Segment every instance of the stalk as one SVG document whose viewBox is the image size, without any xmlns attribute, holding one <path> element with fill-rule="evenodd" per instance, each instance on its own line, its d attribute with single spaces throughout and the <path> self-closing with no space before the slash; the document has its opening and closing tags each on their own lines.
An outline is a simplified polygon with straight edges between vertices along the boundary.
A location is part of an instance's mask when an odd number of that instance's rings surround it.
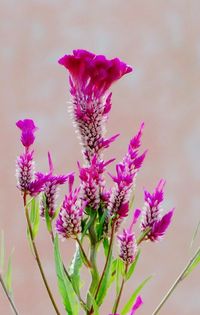
<svg viewBox="0 0 200 315">
<path fill-rule="evenodd" d="M 33 250 L 37 264 L 39 268 L 40 273 L 47 291 L 52 304 L 54 308 L 57 315 L 61 315 L 61 313 L 59 311 L 49 286 L 45 275 L 43 269 L 40 259 L 36 244 L 34 240 L 32 228 L 29 216 L 28 208 L 26 202 L 26 193 L 24 193 L 24 202 L 25 214 L 29 231 L 30 233 L 30 239 Z"/>
<path fill-rule="evenodd" d="M 114 305 L 113 308 L 112 312 L 113 314 L 117 313 L 118 308 L 119 304 L 122 294 L 123 289 L 124 287 L 126 275 L 128 268 L 128 264 L 126 264 L 125 267 L 125 271 L 122 281 L 119 293 L 116 300 Z"/>
<path fill-rule="evenodd" d="M 167 293 L 161 301 L 159 305 L 157 307 L 152 314 L 153 315 L 154 315 L 158 314 L 161 309 L 166 302 L 174 291 L 176 287 L 177 287 L 179 283 L 185 279 L 186 275 L 187 272 L 190 267 L 196 258 L 199 256 L 200 252 L 200 247 L 199 247 L 194 255 L 190 260 L 186 266 L 175 281 L 174 283 L 171 287 Z"/>
<path fill-rule="evenodd" d="M 3 279 L 0 273 L 0 283 L 6 296 L 13 311 L 15 315 L 19 315 L 19 314 L 13 301 L 7 289 Z"/>
</svg>

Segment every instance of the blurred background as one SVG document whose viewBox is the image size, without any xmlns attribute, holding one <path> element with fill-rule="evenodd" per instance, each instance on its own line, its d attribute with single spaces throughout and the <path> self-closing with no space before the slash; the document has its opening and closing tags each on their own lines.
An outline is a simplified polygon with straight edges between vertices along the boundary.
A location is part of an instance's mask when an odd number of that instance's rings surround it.
<svg viewBox="0 0 200 315">
<path fill-rule="evenodd" d="M 144 303 L 137 315 L 149 315 L 166 292 L 197 246 L 200 238 L 195 242 L 194 247 L 190 248 L 191 239 L 200 217 L 199 203 L 200 199 L 200 108 L 199 104 L 200 94 L 200 25 L 199 20 L 200 2 L 183 0 L 155 1 L 134 0 L 130 1 L 108 0 L 95 1 L 83 0 L 61 1 L 47 0 L 0 0 L 0 36 L 1 40 L 0 57 L 0 102 L 1 106 L 0 125 L 0 141 L 1 155 L 0 172 L 1 178 L 0 201 L 0 228 L 5 231 L 7 254 L 14 248 L 13 265 L 14 297 L 21 315 L 54 314 L 26 240 L 26 228 L 21 197 L 16 188 L 15 171 L 15 158 L 22 150 L 15 124 L 16 120 L 28 117 L 33 118 L 39 127 L 35 149 L 35 157 L 37 169 L 47 171 L 47 151 L 51 151 L 57 173 L 69 172 L 77 169 L 77 160 L 81 160 L 80 147 L 67 111 L 67 104 L 69 97 L 67 76 L 65 70 L 56 63 L 59 57 L 77 48 L 84 48 L 111 58 L 117 56 L 134 67 L 134 72 L 113 85 L 113 106 L 107 126 L 108 136 L 120 132 L 121 136 L 106 153 L 106 157 L 117 157 L 118 162 L 126 152 L 129 139 L 135 134 L 141 122 L 145 121 L 145 130 L 143 140 L 143 149 L 148 148 L 148 156 L 137 179 L 135 207 L 141 207 L 143 203 L 143 187 L 152 190 L 161 177 L 167 180 L 165 205 L 166 211 L 175 206 L 176 210 L 173 222 L 164 240 L 157 244 L 144 244 L 141 260 L 133 279 L 127 286 L 123 295 L 122 303 L 126 301 L 133 290 L 147 276 L 153 274 L 153 278 L 142 292 Z M 198 267 L 185 282 L 180 285 L 160 313 L 162 315 L 200 315 L 200 271 Z M 42 221 L 37 241 L 48 278 L 55 294 L 58 298 L 51 243 Z M 68 265 L 74 248 L 74 242 L 67 241 L 62 244 L 62 252 Z M 11 314 L 6 298 L 0 289 L 0 315 Z M 101 311 L 101 315 L 106 315 L 111 311 L 114 288 Z M 62 190 L 62 196 L 66 190 L 65 186 Z M 60 309 L 65 313 L 60 302 Z"/>
</svg>

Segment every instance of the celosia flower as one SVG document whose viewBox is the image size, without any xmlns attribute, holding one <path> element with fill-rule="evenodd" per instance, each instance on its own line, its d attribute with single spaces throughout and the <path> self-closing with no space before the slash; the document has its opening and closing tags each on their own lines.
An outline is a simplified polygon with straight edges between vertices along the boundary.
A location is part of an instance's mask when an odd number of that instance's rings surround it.
<svg viewBox="0 0 200 315">
<path fill-rule="evenodd" d="M 102 161 L 104 160 L 98 161 L 96 154 L 91 161 L 91 165 L 87 167 L 81 167 L 79 163 L 78 163 L 81 182 L 81 185 L 80 198 L 84 201 L 85 205 L 90 207 L 95 210 L 99 209 L 100 203 L 101 191 L 103 191 L 105 182 L 104 181 L 103 174 L 107 165 L 111 163 L 114 159 L 110 160 L 106 162 Z"/>
<path fill-rule="evenodd" d="M 26 151 L 17 158 L 16 167 L 17 186 L 20 191 L 29 195 L 34 196 L 38 195 L 43 189 L 44 185 L 48 178 L 48 176 L 41 173 L 34 174 L 34 170 L 33 151 L 29 151 L 30 146 L 34 143 L 35 138 L 34 134 L 37 129 L 33 120 L 29 119 L 23 119 L 25 120 L 20 120 L 15 124 L 21 131 L 21 141 Z"/>
<path fill-rule="evenodd" d="M 41 199 L 40 206 L 40 214 L 43 218 L 45 215 L 45 208 L 47 208 L 49 216 L 52 218 L 54 216 L 56 207 L 56 200 L 58 196 L 58 192 L 59 186 L 65 184 L 69 175 L 53 175 L 53 164 L 51 158 L 50 153 L 48 153 L 49 169 L 49 175 L 48 180 L 49 181 L 45 182 L 44 189 L 44 194 Z"/>
<path fill-rule="evenodd" d="M 115 136 L 106 140 L 104 139 L 105 129 L 104 125 L 111 107 L 111 94 L 107 94 L 107 92 L 112 83 L 120 79 L 124 75 L 132 71 L 132 68 L 117 58 L 110 60 L 106 59 L 106 57 L 101 55 L 96 55 L 84 50 L 74 50 L 72 55 L 64 55 L 58 62 L 65 67 L 70 73 L 70 90 L 72 97 L 72 110 L 75 126 L 77 127 L 83 148 L 84 157 L 90 162 L 95 153 L 99 155 L 103 148 L 108 147 L 113 140 L 117 137 Z"/>
<path fill-rule="evenodd" d="M 136 209 L 133 215 L 133 218 L 130 226 L 128 229 L 124 229 L 122 234 L 117 236 L 119 240 L 120 246 L 120 253 L 119 255 L 126 265 L 131 264 L 135 259 L 137 251 L 137 247 L 135 235 L 133 232 L 133 227 L 134 225 L 137 221 L 140 215 L 141 211 L 138 209 Z"/>
<path fill-rule="evenodd" d="M 118 216 L 120 220 L 128 215 L 130 194 L 134 188 L 135 180 L 138 172 L 141 167 L 145 157 L 146 151 L 141 155 L 138 155 L 138 150 L 140 146 L 140 142 L 143 128 L 144 124 L 142 124 L 139 131 L 137 135 L 131 139 L 130 144 L 129 142 L 128 152 L 125 156 L 122 162 L 116 165 L 116 169 L 117 175 L 115 176 L 110 175 L 115 183 L 115 187 L 113 188 L 109 203 L 109 207 L 110 215 L 114 214 Z"/>
<path fill-rule="evenodd" d="M 164 188 L 165 182 L 164 180 L 160 180 L 157 186 L 152 194 L 146 190 L 144 190 L 144 196 L 145 202 L 143 210 L 143 215 L 141 223 L 141 227 L 142 231 L 146 231 L 147 229 L 151 229 L 146 237 L 146 238 L 152 241 L 155 241 L 160 239 L 165 233 L 169 225 L 170 225 L 173 214 L 174 209 L 173 209 L 163 216 L 162 215 L 163 210 L 162 207 L 162 202 L 164 198 L 163 190 Z"/>
<path fill-rule="evenodd" d="M 73 192 L 72 188 L 74 177 L 75 176 L 71 175 L 69 177 L 69 194 L 68 196 L 66 195 L 59 213 L 59 216 L 56 222 L 56 229 L 59 236 L 64 239 L 67 238 L 75 236 L 76 237 L 81 231 L 81 222 L 84 214 L 84 210 L 85 206 L 79 197 L 79 195 L 80 189 L 75 189 Z"/>
<path fill-rule="evenodd" d="M 25 120 L 21 120 L 17 121 L 16 126 L 22 131 L 21 136 L 21 141 L 25 148 L 28 149 L 34 142 L 35 138 L 34 134 L 37 129 L 33 120 L 31 119 L 23 119 Z"/>
</svg>

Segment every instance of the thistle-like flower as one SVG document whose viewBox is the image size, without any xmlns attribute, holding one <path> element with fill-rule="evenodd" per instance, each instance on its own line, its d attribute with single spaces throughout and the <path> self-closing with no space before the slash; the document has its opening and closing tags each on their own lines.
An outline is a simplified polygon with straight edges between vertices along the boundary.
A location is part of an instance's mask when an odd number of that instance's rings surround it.
<svg viewBox="0 0 200 315">
<path fill-rule="evenodd" d="M 108 114 L 111 108 L 111 94 L 107 93 L 112 83 L 120 79 L 124 75 L 132 71 L 132 68 L 117 58 L 110 60 L 106 59 L 104 55 L 96 55 L 84 50 L 74 50 L 72 55 L 64 55 L 58 62 L 65 67 L 69 71 L 70 75 L 69 79 L 73 105 L 71 109 L 75 125 L 78 131 L 80 140 L 83 147 L 83 153 L 86 160 L 90 162 L 95 154 L 100 155 L 103 148 L 109 147 L 110 143 L 115 140 L 117 135 L 108 139 L 104 139 L 105 129 L 105 121 L 107 120 Z"/>
<path fill-rule="evenodd" d="M 137 174 L 143 163 L 146 154 L 146 150 L 142 155 L 138 155 L 138 150 L 140 146 L 141 137 L 144 124 L 142 124 L 139 131 L 137 135 L 131 139 L 130 144 L 129 142 L 128 152 L 125 156 L 122 162 L 116 165 L 116 169 L 117 175 L 115 176 L 110 175 L 115 183 L 115 185 L 113 189 L 110 197 L 109 204 L 108 208 L 111 216 L 113 215 L 117 215 L 120 221 L 128 215 L 129 207 L 129 201 L 131 192 L 133 191 Z"/>
<path fill-rule="evenodd" d="M 16 167 L 17 186 L 19 190 L 23 193 L 30 194 L 28 195 L 34 196 L 38 195 L 43 189 L 45 183 L 49 176 L 41 173 L 34 173 L 34 166 L 33 155 L 34 151 L 30 151 L 30 146 L 34 143 L 35 137 L 34 133 L 38 129 L 35 124 L 33 120 L 29 119 L 23 119 L 25 120 L 20 120 L 15 124 L 21 131 L 21 141 L 24 147 L 24 153 L 17 158 Z"/>
<path fill-rule="evenodd" d="M 49 174 L 48 181 L 46 181 L 44 186 L 44 190 L 40 203 L 40 214 L 43 218 L 45 215 L 45 209 L 47 209 L 48 213 L 51 218 L 54 216 L 56 207 L 56 200 L 58 196 L 58 192 L 59 186 L 65 184 L 70 174 L 66 175 L 53 175 L 53 171 L 54 171 L 52 160 L 49 152 L 48 154 L 49 168 Z"/>
<path fill-rule="evenodd" d="M 162 208 L 162 204 L 164 197 L 163 189 L 164 189 L 165 182 L 162 178 L 157 185 L 157 186 L 152 194 L 146 190 L 144 190 L 144 198 L 145 202 L 143 210 L 143 214 L 141 224 L 141 229 L 144 233 L 147 229 L 150 229 L 149 233 L 147 234 L 146 239 L 148 239 L 152 241 L 160 240 L 165 233 L 169 225 L 170 225 L 173 214 L 174 209 L 171 210 L 163 216 L 162 215 L 163 210 Z"/>
<path fill-rule="evenodd" d="M 64 239 L 66 238 L 75 237 L 81 232 L 81 223 L 84 213 L 85 204 L 83 203 L 79 197 L 80 188 L 73 190 L 72 191 L 72 187 L 74 180 L 74 175 L 70 175 L 69 178 L 69 194 L 68 196 L 66 195 L 59 213 L 59 216 L 56 222 L 56 229 L 59 236 Z"/>
<path fill-rule="evenodd" d="M 130 226 L 128 229 L 124 229 L 122 234 L 117 236 L 119 240 L 120 246 L 120 253 L 119 255 L 120 257 L 126 265 L 128 265 L 132 263 L 135 259 L 137 251 L 137 247 L 135 235 L 133 232 L 133 227 L 134 225 L 137 221 L 141 213 L 142 212 L 138 209 L 136 209 L 133 215 L 133 218 Z"/>
</svg>

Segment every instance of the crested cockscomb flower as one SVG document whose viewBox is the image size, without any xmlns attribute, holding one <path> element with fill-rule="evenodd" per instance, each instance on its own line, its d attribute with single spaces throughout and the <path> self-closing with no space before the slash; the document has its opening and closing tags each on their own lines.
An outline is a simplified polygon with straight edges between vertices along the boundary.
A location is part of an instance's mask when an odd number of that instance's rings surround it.
<svg viewBox="0 0 200 315">
<path fill-rule="evenodd" d="M 142 132 L 144 124 L 142 124 L 139 131 L 136 136 L 132 138 L 129 144 L 128 151 L 124 158 L 122 162 L 116 165 L 116 176 L 111 176 L 115 184 L 110 197 L 109 204 L 109 209 L 110 215 L 114 214 L 118 216 L 119 221 L 128 215 L 129 207 L 130 195 L 134 188 L 136 176 L 143 163 L 146 154 L 146 150 L 142 155 L 138 155 L 138 151 L 141 144 L 141 140 Z"/>
<path fill-rule="evenodd" d="M 56 229 L 59 236 L 64 239 L 67 238 L 75 236 L 76 237 L 81 231 L 81 223 L 84 213 L 85 204 L 82 201 L 79 197 L 80 188 L 73 190 L 72 191 L 72 187 L 74 180 L 74 175 L 71 174 L 69 177 L 69 195 L 66 195 L 60 210 L 58 218 L 56 222 Z"/>
<path fill-rule="evenodd" d="M 116 136 L 112 137 L 109 139 L 104 139 L 105 131 L 105 122 L 108 116 L 108 114 L 111 108 L 111 92 L 109 95 L 108 90 L 113 82 L 117 81 L 124 75 L 132 71 L 132 68 L 117 58 L 110 60 L 106 59 L 106 57 L 102 55 L 96 55 L 90 52 L 83 50 L 74 50 L 72 55 L 65 55 L 59 60 L 59 64 L 63 65 L 68 70 L 70 74 L 69 80 L 70 84 L 70 90 L 72 97 L 72 105 L 71 109 L 75 125 L 78 131 L 81 142 L 83 146 L 83 151 L 85 159 L 90 162 L 94 154 L 101 155 L 102 149 L 109 146 L 111 142 L 115 140 Z"/>
<path fill-rule="evenodd" d="M 45 183 L 49 176 L 41 173 L 34 173 L 34 170 L 33 151 L 34 150 L 30 151 L 30 147 L 34 142 L 35 138 L 34 133 L 38 129 L 35 124 L 33 120 L 29 119 L 23 119 L 25 120 L 20 120 L 15 124 L 21 131 L 21 141 L 25 149 L 24 153 L 17 158 L 16 167 L 17 186 L 20 191 L 29 195 L 34 196 L 38 195 L 43 189 Z"/>
<path fill-rule="evenodd" d="M 153 241 L 159 240 L 165 233 L 169 225 L 170 225 L 173 214 L 174 209 L 173 209 L 164 215 L 161 213 L 163 213 L 162 204 L 164 197 L 163 188 L 164 190 L 165 180 L 161 179 L 152 194 L 146 190 L 144 190 L 144 198 L 145 202 L 143 210 L 143 214 L 141 224 L 141 229 L 144 233 L 145 230 L 150 229 L 149 233 L 147 234 L 146 239 Z"/>
<path fill-rule="evenodd" d="M 103 191 L 104 187 L 104 181 L 103 174 L 105 171 L 105 167 L 113 161 L 115 159 L 109 159 L 111 160 L 104 162 L 106 161 L 101 160 L 101 161 L 98 160 L 96 155 L 92 158 L 90 166 L 86 167 L 81 167 L 79 163 L 78 162 L 79 170 L 79 176 L 81 180 L 81 184 L 80 197 L 85 203 L 87 207 L 88 206 L 95 210 L 99 208 L 100 204 L 101 192 Z"/>
<path fill-rule="evenodd" d="M 54 216 L 56 207 L 56 198 L 57 200 L 59 186 L 65 184 L 69 175 L 54 175 L 53 172 L 54 170 L 52 160 L 49 152 L 48 154 L 49 168 L 49 174 L 48 181 L 45 182 L 43 194 L 40 203 L 40 214 L 43 218 L 45 215 L 45 209 L 47 209 L 48 213 L 51 218 Z"/>
<path fill-rule="evenodd" d="M 130 226 L 128 229 L 124 229 L 122 234 L 117 236 L 119 240 L 120 246 L 120 253 L 119 255 L 120 257 L 124 262 L 127 265 L 133 262 L 136 256 L 137 251 L 137 247 L 135 235 L 133 232 L 133 227 L 134 225 L 137 221 L 140 215 L 141 211 L 138 209 L 136 209 L 133 215 L 133 218 Z"/>
</svg>

